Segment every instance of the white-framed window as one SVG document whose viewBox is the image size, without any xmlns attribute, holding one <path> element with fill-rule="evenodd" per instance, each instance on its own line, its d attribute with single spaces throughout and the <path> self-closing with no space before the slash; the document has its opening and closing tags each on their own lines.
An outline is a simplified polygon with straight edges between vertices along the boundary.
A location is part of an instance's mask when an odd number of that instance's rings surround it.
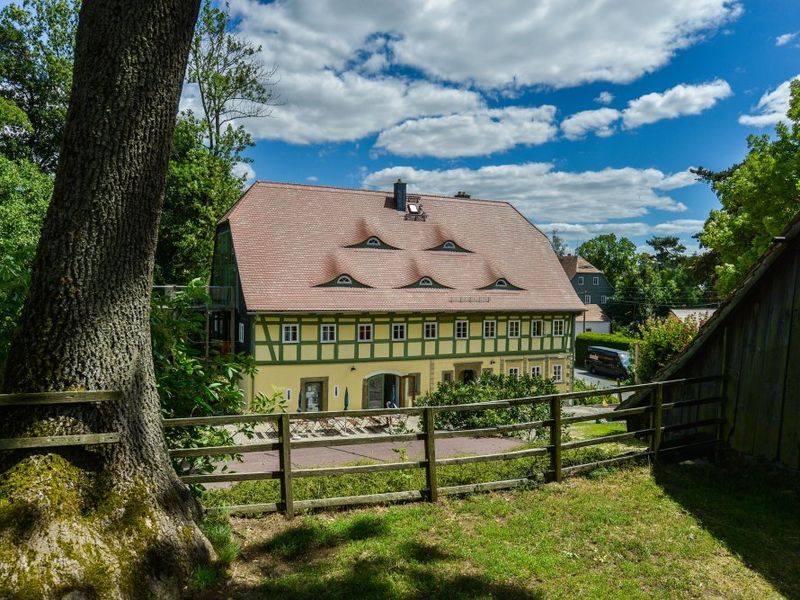
<svg viewBox="0 0 800 600">
<path fill-rule="evenodd" d="M 520 338 L 520 320 L 509 320 L 508 323 L 508 338 Z"/>
<path fill-rule="evenodd" d="M 358 338 L 359 342 L 369 342 L 373 340 L 373 327 L 371 323 L 367 324 L 362 323 L 358 325 Z"/>
<path fill-rule="evenodd" d="M 366 245 L 368 246 L 377 247 L 381 245 L 381 244 L 380 240 L 376 237 L 371 237 L 367 240 Z"/>
<path fill-rule="evenodd" d="M 531 320 L 531 337 L 541 337 L 543 334 L 543 320 Z"/>
<path fill-rule="evenodd" d="M 539 365 L 535 365 L 531 367 L 531 376 L 534 377 L 541 377 L 541 366 Z"/>
<path fill-rule="evenodd" d="M 562 382 L 563 378 L 562 374 L 563 372 L 563 367 L 559 364 L 555 364 L 553 367 L 553 374 L 552 378 L 554 382 Z"/>
<path fill-rule="evenodd" d="M 468 321 L 464 320 L 457 320 L 455 323 L 455 339 L 468 339 Z"/>
<path fill-rule="evenodd" d="M 424 277 L 419 280 L 418 286 L 432 286 L 433 282 L 431 278 L 427 277 Z"/>
<path fill-rule="evenodd" d="M 513 378 L 519 377 L 519 367 L 510 367 L 508 371 L 508 375 L 511 377 L 515 377 Z"/>
<path fill-rule="evenodd" d="M 392 341 L 402 341 L 406 339 L 406 323 L 394 323 L 392 326 Z"/>
<path fill-rule="evenodd" d="M 582 276 L 578 276 L 577 280 L 577 284 L 580 285 L 584 285 L 584 277 Z"/>
<path fill-rule="evenodd" d="M 483 323 L 483 338 L 496 338 L 496 320 L 484 320 Z"/>
<path fill-rule="evenodd" d="M 331 343 L 336 342 L 337 338 L 337 328 L 336 324 L 320 324 L 320 342 L 325 343 Z"/>
<path fill-rule="evenodd" d="M 605 304 L 609 301 L 608 300 L 607 296 L 604 295 L 600 297 L 600 302 L 601 304 Z"/>
<path fill-rule="evenodd" d="M 584 303 L 586 304 L 590 304 L 591 302 L 591 295 L 587 293 L 586 293 L 584 297 Z"/>
<path fill-rule="evenodd" d="M 428 321 L 424 323 L 424 339 L 436 339 L 438 336 L 438 323 L 433 321 Z"/>
<path fill-rule="evenodd" d="M 498 279 L 495 283 L 495 287 L 501 288 L 505 288 L 508 287 L 508 281 L 502 278 Z"/>
<path fill-rule="evenodd" d="M 243 322 L 239 322 L 238 325 L 238 341 L 240 342 L 244 342 L 245 332 L 245 326 Z"/>
<path fill-rule="evenodd" d="M 456 247 L 454 242 L 450 241 L 446 241 L 442 246 L 443 249 L 448 250 L 454 250 Z"/>
<path fill-rule="evenodd" d="M 346 275 L 342 275 L 337 278 L 336 283 L 339 285 L 352 285 L 353 282 L 351 277 L 350 277 Z"/>
<path fill-rule="evenodd" d="M 297 343 L 299 340 L 299 324 L 285 323 L 282 327 L 282 339 L 283 343 Z"/>
<path fill-rule="evenodd" d="M 594 286 L 598 286 L 599 284 L 599 278 L 600 277 L 597 276 L 593 277 L 593 284 Z"/>
<path fill-rule="evenodd" d="M 564 320 L 557 319 L 559 320 L 553 320 L 552 325 L 552 334 L 555 336 L 564 336 Z"/>
</svg>

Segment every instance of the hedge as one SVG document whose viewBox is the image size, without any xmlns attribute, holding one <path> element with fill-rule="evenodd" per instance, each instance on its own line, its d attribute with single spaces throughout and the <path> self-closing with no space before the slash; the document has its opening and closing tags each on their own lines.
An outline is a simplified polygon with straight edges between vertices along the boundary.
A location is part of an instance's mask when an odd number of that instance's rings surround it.
<svg viewBox="0 0 800 600">
<path fill-rule="evenodd" d="M 584 367 L 587 354 L 587 350 L 589 346 L 603 346 L 633 352 L 633 348 L 638 340 L 615 334 L 595 333 L 585 333 L 576 335 L 575 356 L 575 366 Z"/>
</svg>

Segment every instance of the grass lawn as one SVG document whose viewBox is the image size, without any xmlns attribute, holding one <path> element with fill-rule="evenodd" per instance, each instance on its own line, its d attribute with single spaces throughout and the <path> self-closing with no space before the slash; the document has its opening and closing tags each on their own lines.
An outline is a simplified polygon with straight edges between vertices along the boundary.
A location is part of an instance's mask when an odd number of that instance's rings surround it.
<svg viewBox="0 0 800 600">
<path fill-rule="evenodd" d="M 307 515 L 287 522 L 282 516 L 232 520 L 233 536 L 242 549 L 229 568 L 229 579 L 191 597 L 247 599 L 266 598 L 320 599 L 325 598 L 501 598 L 505 600 L 543 598 L 800 598 L 800 486 L 795 475 L 766 471 L 761 467 L 725 468 L 702 464 L 671 464 L 652 471 L 647 465 L 604 471 L 531 490 L 446 499 L 435 505 L 421 503 Z"/>
</svg>

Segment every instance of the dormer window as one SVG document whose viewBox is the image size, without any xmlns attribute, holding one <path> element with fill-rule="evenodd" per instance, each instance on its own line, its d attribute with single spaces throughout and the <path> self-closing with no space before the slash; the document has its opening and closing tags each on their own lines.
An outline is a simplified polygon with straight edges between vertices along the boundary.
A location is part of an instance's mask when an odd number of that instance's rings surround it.
<svg viewBox="0 0 800 600">
<path fill-rule="evenodd" d="M 456 252 L 464 252 L 466 253 L 471 252 L 460 246 L 452 240 L 446 240 L 441 244 L 437 246 L 427 249 L 433 251 Z"/>
<path fill-rule="evenodd" d="M 523 288 L 518 287 L 509 282 L 506 278 L 498 278 L 495 282 L 489 285 L 478 289 L 485 290 L 489 290 L 493 289 L 502 290 L 522 290 Z"/>
<path fill-rule="evenodd" d="M 327 282 L 318 285 L 315 287 L 346 287 L 350 288 L 354 287 L 359 288 L 368 288 L 369 286 L 360 282 L 348 274 L 347 273 L 343 273 Z"/>
<path fill-rule="evenodd" d="M 438 282 L 432 278 L 428 276 L 424 276 L 419 279 L 415 282 L 411 284 L 401 287 L 401 289 L 418 288 L 430 288 L 449 289 L 448 286 L 443 285 Z"/>
<path fill-rule="evenodd" d="M 399 249 L 386 243 L 377 236 L 370 236 L 365 240 L 361 242 L 347 246 L 347 248 L 359 248 L 382 249 L 396 250 Z"/>
</svg>

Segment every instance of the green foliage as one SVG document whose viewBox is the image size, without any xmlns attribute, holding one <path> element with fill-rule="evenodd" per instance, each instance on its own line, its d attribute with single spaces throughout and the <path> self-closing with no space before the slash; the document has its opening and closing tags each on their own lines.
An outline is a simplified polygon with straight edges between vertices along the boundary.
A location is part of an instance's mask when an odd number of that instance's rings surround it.
<svg viewBox="0 0 800 600">
<path fill-rule="evenodd" d="M 52 176 L 42 173 L 34 163 L 23 160 L 16 162 L 0 155 L 0 382 L 11 338 L 21 313 L 28 286 L 30 270 L 37 247 L 41 225 L 49 203 L 53 184 Z"/>
<path fill-rule="evenodd" d="M 723 295 L 730 293 L 740 282 L 753 264 L 769 245 L 773 237 L 779 234 L 800 210 L 800 79 L 791 82 L 790 108 L 788 114 L 791 125 L 780 123 L 776 126 L 775 137 L 750 135 L 747 140 L 749 152 L 742 162 L 721 172 L 713 172 L 701 168 L 695 172 L 711 184 L 722 206 L 719 210 L 712 211 L 698 237 L 702 247 L 708 248 L 715 259 L 716 290 Z"/>
<path fill-rule="evenodd" d="M 243 413 L 246 407 L 243 393 L 239 386 L 240 380 L 256 372 L 253 357 L 243 354 L 220 354 L 212 350 L 207 357 L 201 355 L 198 342 L 203 338 L 204 316 L 195 308 L 209 301 L 200 279 L 194 279 L 185 290 L 169 294 L 154 294 L 151 310 L 151 330 L 156 381 L 164 418 L 206 416 Z M 170 446 L 186 448 L 232 444 L 237 433 L 252 436 L 252 425 L 245 424 L 237 428 L 198 426 L 166 429 L 165 434 Z M 179 473 L 214 471 L 216 460 L 236 458 L 236 456 L 221 457 L 196 457 L 177 459 L 173 463 Z M 256 400 L 260 412 L 286 411 L 280 393 L 270 398 L 260 395 Z"/>
<path fill-rule="evenodd" d="M 187 83 L 197 84 L 203 113 L 204 134 L 210 151 L 216 155 L 230 154 L 232 148 L 252 145 L 251 137 L 242 126 L 235 127 L 233 121 L 237 119 L 266 117 L 271 114 L 270 104 L 276 102 L 274 77 L 278 67 L 266 67 L 259 58 L 261 47 L 256 47 L 230 30 L 230 21 L 227 2 L 222 9 L 206 0 L 199 16 L 195 34 L 190 50 L 187 71 Z"/>
<path fill-rule="evenodd" d="M 597 390 L 599 394 L 581 398 L 577 398 L 573 401 L 578 405 L 602 405 L 615 403 L 615 398 L 613 388 L 609 389 L 607 393 L 600 393 L 600 389 L 598 385 L 594 384 L 588 384 L 580 379 L 576 378 L 574 382 L 574 392 L 584 391 Z"/>
<path fill-rule="evenodd" d="M 20 120 L 20 115 L 15 113 L 15 127 L 7 128 L 0 127 L 0 152 L 10 158 L 31 160 L 47 172 L 55 172 L 72 81 L 73 51 L 79 6 L 77 0 L 22 0 L 21 4 L 9 4 L 0 11 L 0 97 L 8 102 L 0 112 L 7 116 L 12 105 L 25 116 L 24 120 Z"/>
<path fill-rule="evenodd" d="M 575 366 L 584 366 L 587 355 L 588 346 L 603 346 L 633 352 L 633 348 L 637 341 L 636 339 L 627 337 L 617 334 L 610 334 L 589 332 L 576 335 Z"/>
<path fill-rule="evenodd" d="M 684 320 L 672 318 L 662 319 L 653 319 L 646 321 L 642 329 L 642 336 L 638 361 L 635 367 L 638 380 L 643 382 L 652 381 L 657 372 L 675 356 L 687 347 L 696 334 L 700 326 L 696 319 L 690 317 Z"/>
<path fill-rule="evenodd" d="M 516 377 L 498 374 L 488 374 L 473 382 L 440 382 L 435 391 L 423 395 L 415 404 L 422 406 L 450 406 L 548 394 L 557 392 L 556 386 L 551 380 L 527 375 Z M 452 429 L 489 427 L 508 424 L 541 420 L 546 418 L 549 409 L 546 403 L 520 405 L 505 409 L 473 411 L 445 411 L 436 413 L 435 422 L 437 429 L 447 428 Z"/>
<path fill-rule="evenodd" d="M 176 124 L 166 183 L 164 205 L 159 228 L 159 236 L 156 254 L 156 282 L 168 284 L 184 284 L 196 276 L 208 282 L 210 274 L 216 225 L 219 219 L 239 197 L 244 179 L 233 174 L 234 165 L 242 160 L 238 153 L 242 148 L 237 146 L 227 153 L 212 153 L 204 144 L 205 127 L 190 111 L 181 115 Z"/>
<path fill-rule="evenodd" d="M 576 250 L 576 254 L 582 257 L 603 272 L 609 282 L 615 285 L 618 278 L 624 273 L 636 267 L 636 245 L 630 240 L 623 237 L 619 238 L 614 234 L 603 234 L 595 237 L 581 244 Z"/>
</svg>

